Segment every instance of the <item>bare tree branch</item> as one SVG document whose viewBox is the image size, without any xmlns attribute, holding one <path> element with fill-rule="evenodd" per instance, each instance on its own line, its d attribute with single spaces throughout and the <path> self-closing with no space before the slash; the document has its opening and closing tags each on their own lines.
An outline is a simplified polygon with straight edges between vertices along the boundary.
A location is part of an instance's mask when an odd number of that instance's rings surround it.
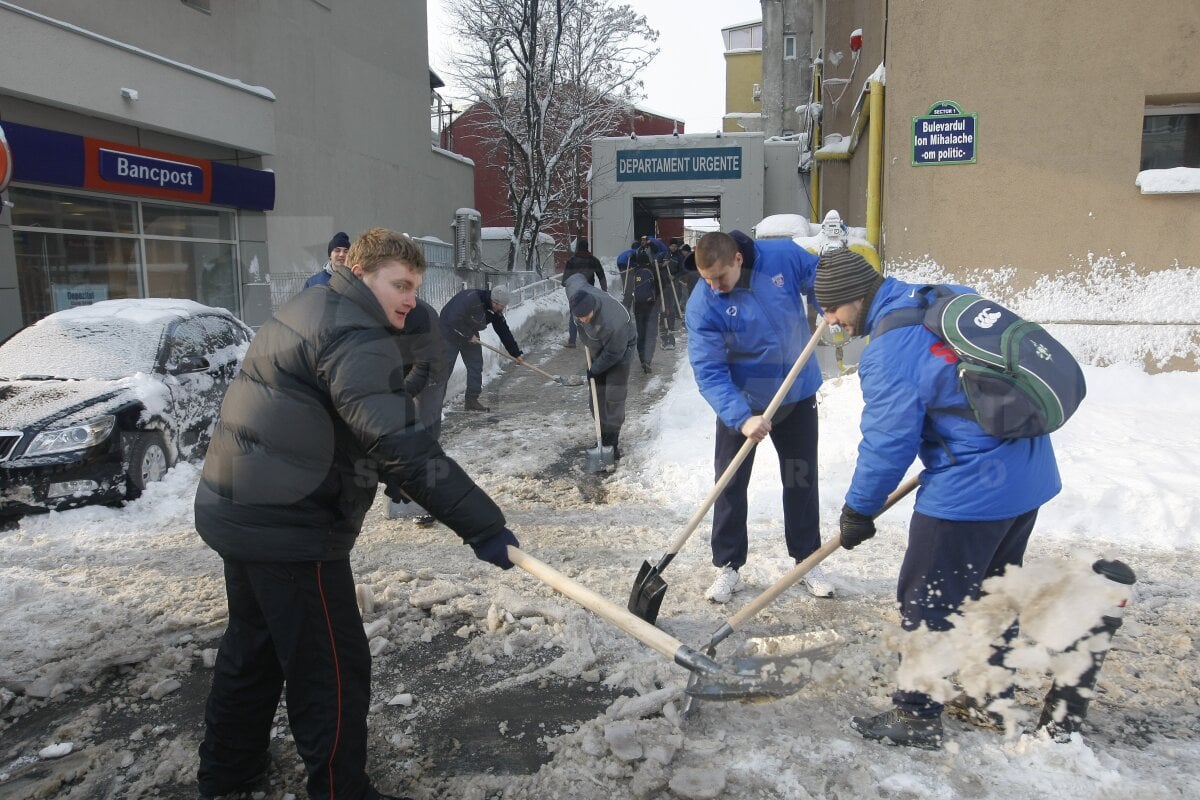
<svg viewBox="0 0 1200 800">
<path fill-rule="evenodd" d="M 523 268 L 542 270 L 535 244 L 544 228 L 578 226 L 584 192 L 582 170 L 590 140 L 620 130 L 634 102 L 643 96 L 639 74 L 657 54 L 657 33 L 628 4 L 615 5 L 609 0 L 458 0 L 446 7 L 462 49 L 453 56 L 451 74 L 486 112 L 488 133 L 476 134 L 483 148 L 503 155 L 505 190 L 514 232 L 506 268 L 515 269 L 518 252 L 524 254 Z"/>
</svg>

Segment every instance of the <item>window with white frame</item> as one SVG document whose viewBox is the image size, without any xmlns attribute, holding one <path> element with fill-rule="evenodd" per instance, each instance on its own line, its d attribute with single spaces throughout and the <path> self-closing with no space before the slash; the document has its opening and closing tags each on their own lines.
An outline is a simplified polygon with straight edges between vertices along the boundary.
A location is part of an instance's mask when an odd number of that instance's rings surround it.
<svg viewBox="0 0 1200 800">
<path fill-rule="evenodd" d="M 783 42 L 783 54 L 785 59 L 794 59 L 798 56 L 796 50 L 797 40 L 796 35 L 792 34 L 785 34 Z"/>
</svg>

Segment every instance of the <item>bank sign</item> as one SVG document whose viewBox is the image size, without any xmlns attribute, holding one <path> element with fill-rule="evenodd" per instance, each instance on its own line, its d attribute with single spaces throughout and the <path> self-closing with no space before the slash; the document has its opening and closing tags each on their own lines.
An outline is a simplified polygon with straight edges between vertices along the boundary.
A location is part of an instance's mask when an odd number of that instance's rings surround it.
<svg viewBox="0 0 1200 800">
<path fill-rule="evenodd" d="M 617 181 L 655 181 L 721 179 L 740 179 L 742 170 L 742 149 L 738 147 L 722 147 L 718 148 L 695 148 L 620 150 L 616 152 Z"/>
<path fill-rule="evenodd" d="M 913 116 L 912 166 L 929 165 L 976 163 L 976 141 L 977 113 L 963 113 L 958 105 L 950 101 L 941 101 L 932 105 L 925 116 Z"/>
<path fill-rule="evenodd" d="M 212 183 L 210 161 L 91 139 L 84 137 L 85 173 L 85 188 L 202 203 L 210 203 Z"/>
</svg>

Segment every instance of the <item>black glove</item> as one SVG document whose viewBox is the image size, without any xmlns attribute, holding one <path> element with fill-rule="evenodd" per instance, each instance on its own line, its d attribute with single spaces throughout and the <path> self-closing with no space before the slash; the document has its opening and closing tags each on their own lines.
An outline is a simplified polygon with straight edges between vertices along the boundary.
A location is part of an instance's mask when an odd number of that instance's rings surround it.
<svg viewBox="0 0 1200 800">
<path fill-rule="evenodd" d="M 598 375 L 589 368 L 585 373 L 585 380 L 590 381 L 597 379 Z"/>
<path fill-rule="evenodd" d="M 471 543 L 475 556 L 480 559 L 506 570 L 510 569 L 514 566 L 507 554 L 507 546 L 519 547 L 519 542 L 513 532 L 507 528 L 503 528 L 500 532 L 482 541 Z"/>
<path fill-rule="evenodd" d="M 845 549 L 850 550 L 875 535 L 876 529 L 873 518 L 859 513 L 847 505 L 844 505 L 841 514 L 839 526 L 840 527 L 841 545 Z"/>
</svg>

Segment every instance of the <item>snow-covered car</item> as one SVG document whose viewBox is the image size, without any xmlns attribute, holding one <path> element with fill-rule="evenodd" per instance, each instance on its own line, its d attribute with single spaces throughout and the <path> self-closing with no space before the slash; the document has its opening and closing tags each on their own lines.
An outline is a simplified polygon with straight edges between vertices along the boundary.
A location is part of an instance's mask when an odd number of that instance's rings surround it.
<svg viewBox="0 0 1200 800">
<path fill-rule="evenodd" d="M 227 388 L 237 373 L 253 332 L 227 310 L 176 299 L 108 300 L 54 313 L 16 333 L 0 347 L 0 519 L 32 512 L 133 499 L 179 460 L 202 458 Z"/>
</svg>

